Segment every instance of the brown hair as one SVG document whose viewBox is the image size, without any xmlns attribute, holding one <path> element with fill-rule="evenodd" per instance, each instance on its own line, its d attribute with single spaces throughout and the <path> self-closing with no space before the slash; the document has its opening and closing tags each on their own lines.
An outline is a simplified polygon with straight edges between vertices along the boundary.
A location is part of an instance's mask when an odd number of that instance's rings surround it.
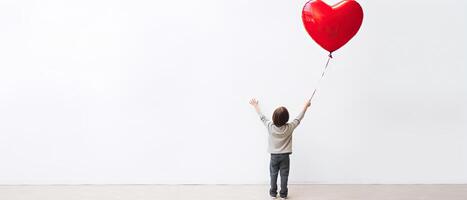
<svg viewBox="0 0 467 200">
<path fill-rule="evenodd" d="M 285 107 L 281 106 L 282 107 L 278 107 L 274 112 L 272 118 L 274 125 L 278 126 L 279 127 L 284 125 L 288 122 L 289 118 L 289 114 L 287 109 Z"/>
</svg>

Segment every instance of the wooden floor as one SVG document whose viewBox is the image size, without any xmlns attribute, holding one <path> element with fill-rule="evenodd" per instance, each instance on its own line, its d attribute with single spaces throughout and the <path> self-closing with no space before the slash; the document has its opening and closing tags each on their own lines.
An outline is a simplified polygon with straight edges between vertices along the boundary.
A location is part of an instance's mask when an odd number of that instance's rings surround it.
<svg viewBox="0 0 467 200">
<path fill-rule="evenodd" d="M 254 200 L 269 199 L 267 185 L 76 185 L 72 186 L 52 185 L 50 186 L 0 186 L 0 200 L 163 200 L 167 199 L 182 200 Z M 291 185 L 289 188 L 289 199 L 294 200 L 467 200 L 467 185 Z"/>
</svg>

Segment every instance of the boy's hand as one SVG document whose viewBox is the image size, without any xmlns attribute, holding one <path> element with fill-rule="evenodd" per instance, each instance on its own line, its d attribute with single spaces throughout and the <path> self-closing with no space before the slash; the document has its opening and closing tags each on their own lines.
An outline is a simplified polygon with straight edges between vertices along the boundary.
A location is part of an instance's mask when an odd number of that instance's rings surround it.
<svg viewBox="0 0 467 200">
<path fill-rule="evenodd" d="M 311 99 L 309 99 L 305 102 L 305 106 L 303 107 L 307 108 L 311 106 Z"/>
<path fill-rule="evenodd" d="M 257 107 L 258 105 L 258 100 L 257 100 L 254 98 L 249 101 L 249 102 L 252 106 Z"/>
</svg>

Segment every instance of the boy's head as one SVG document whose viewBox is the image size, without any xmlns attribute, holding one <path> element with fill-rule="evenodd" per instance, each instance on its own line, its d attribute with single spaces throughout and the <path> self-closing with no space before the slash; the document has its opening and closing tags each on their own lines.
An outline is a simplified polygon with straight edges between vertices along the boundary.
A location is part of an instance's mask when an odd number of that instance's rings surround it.
<svg viewBox="0 0 467 200">
<path fill-rule="evenodd" d="M 287 109 L 285 107 L 281 106 L 282 107 L 278 107 L 274 112 L 272 118 L 274 125 L 278 126 L 279 127 L 284 125 L 288 122 L 289 118 L 289 114 Z"/>
</svg>

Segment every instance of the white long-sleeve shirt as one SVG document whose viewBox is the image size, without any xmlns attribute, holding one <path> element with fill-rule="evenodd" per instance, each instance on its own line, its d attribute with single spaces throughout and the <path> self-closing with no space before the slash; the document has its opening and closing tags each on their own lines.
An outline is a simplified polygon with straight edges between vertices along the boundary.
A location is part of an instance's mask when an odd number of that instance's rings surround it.
<svg viewBox="0 0 467 200">
<path fill-rule="evenodd" d="M 261 120 L 267 128 L 268 132 L 268 152 L 272 154 L 288 153 L 292 153 L 292 137 L 294 129 L 298 126 L 300 122 L 303 118 L 305 114 L 303 110 L 296 118 L 282 126 L 278 127 L 274 125 L 274 123 L 270 120 L 260 111 L 258 114 Z"/>
</svg>

